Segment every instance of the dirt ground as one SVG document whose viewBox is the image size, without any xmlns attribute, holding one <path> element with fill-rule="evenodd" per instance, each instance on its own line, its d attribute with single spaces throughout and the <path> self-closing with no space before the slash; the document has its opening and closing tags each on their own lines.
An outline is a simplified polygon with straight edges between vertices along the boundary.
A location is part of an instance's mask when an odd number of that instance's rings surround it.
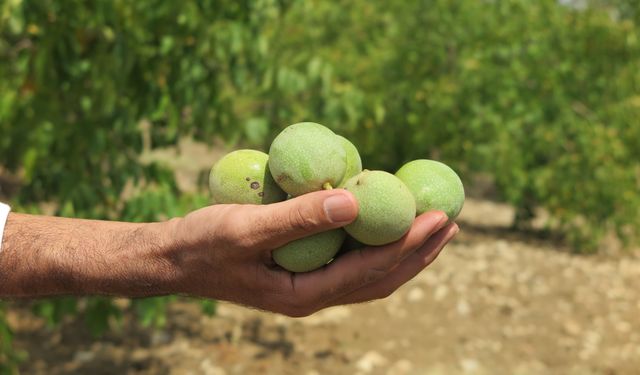
<svg viewBox="0 0 640 375">
<path fill-rule="evenodd" d="M 15 346 L 30 353 L 22 368 L 23 374 L 297 374 L 407 374 L 640 374 L 640 258 L 628 255 L 575 256 L 552 240 L 507 230 L 513 212 L 509 207 L 487 201 L 468 199 L 460 220 L 461 232 L 432 266 L 387 299 L 365 304 L 332 308 L 303 319 L 295 319 L 221 303 L 216 316 L 204 317 L 193 303 L 177 302 L 170 307 L 167 327 L 159 330 L 143 329 L 133 324 L 127 312 L 122 332 L 112 332 L 94 341 L 80 322 L 67 320 L 60 329 L 51 331 L 24 310 L 14 308 L 9 319 L 16 332 Z"/>
</svg>

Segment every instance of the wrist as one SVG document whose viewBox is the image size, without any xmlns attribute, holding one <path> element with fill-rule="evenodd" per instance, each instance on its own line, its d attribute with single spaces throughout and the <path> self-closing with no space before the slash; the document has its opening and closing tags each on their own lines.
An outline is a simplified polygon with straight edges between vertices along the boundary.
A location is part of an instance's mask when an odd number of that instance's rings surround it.
<svg viewBox="0 0 640 375">
<path fill-rule="evenodd" d="M 191 294 L 193 287 L 193 276 L 199 272 L 194 272 L 194 265 L 201 263 L 193 250 L 200 245 L 193 242 L 193 236 L 188 235 L 195 229 L 188 227 L 185 218 L 180 217 L 171 219 L 167 221 L 149 224 L 148 230 L 151 235 L 158 239 L 158 246 L 153 249 L 153 253 L 150 256 L 158 266 L 156 267 L 158 274 L 159 282 L 167 292 L 167 294 Z"/>
<path fill-rule="evenodd" d="M 140 294 L 135 296 L 176 294 L 181 292 L 180 286 L 182 282 L 183 276 L 179 251 L 180 246 L 175 235 L 177 227 L 182 219 L 176 218 L 169 221 L 145 224 L 139 232 L 139 243 L 142 245 L 138 247 L 139 253 L 129 258 L 137 264 L 131 279 L 142 280 Z"/>
</svg>

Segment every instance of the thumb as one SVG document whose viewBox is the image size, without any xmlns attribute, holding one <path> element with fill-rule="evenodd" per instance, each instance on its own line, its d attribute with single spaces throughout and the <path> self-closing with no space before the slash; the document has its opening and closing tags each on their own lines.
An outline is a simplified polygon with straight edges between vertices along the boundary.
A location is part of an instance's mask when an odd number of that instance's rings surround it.
<svg viewBox="0 0 640 375">
<path fill-rule="evenodd" d="M 309 193 L 286 201 L 263 206 L 256 206 L 253 215 L 253 235 L 262 248 L 269 249 L 276 248 L 294 240 L 314 234 L 347 225 L 357 217 L 358 211 L 358 205 L 354 196 L 343 188 Z"/>
</svg>

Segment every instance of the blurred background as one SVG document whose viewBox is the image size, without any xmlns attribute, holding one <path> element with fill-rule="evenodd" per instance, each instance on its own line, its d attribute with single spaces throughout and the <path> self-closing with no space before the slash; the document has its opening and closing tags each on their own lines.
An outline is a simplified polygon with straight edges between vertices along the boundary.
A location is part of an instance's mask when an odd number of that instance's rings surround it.
<svg viewBox="0 0 640 375">
<path fill-rule="evenodd" d="M 209 204 L 206 173 L 217 159 L 234 148 L 267 149 L 274 136 L 287 125 L 305 120 L 323 123 L 358 146 L 366 168 L 394 171 L 406 161 L 419 158 L 437 159 L 451 165 L 463 179 L 469 196 L 460 218 L 461 233 L 432 266 L 385 301 L 333 308 L 304 319 L 291 319 L 221 303 L 173 297 L 143 299 L 65 298 L 31 302 L 4 302 L 0 310 L 0 373 L 51 374 L 248 374 L 637 374 L 640 368 L 640 193 L 640 0 L 536 0 L 312 1 L 276 0 L 158 1 L 0 0 L 0 199 L 11 203 L 14 211 L 78 217 L 135 221 L 163 220 Z"/>
</svg>

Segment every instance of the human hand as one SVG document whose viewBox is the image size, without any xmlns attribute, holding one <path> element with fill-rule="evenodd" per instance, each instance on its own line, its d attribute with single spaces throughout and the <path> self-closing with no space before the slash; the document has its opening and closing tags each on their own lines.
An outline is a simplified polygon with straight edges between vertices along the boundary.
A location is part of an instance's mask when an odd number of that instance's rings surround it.
<svg viewBox="0 0 640 375">
<path fill-rule="evenodd" d="M 271 252 L 290 241 L 316 233 L 343 226 L 354 220 L 357 215 L 357 203 L 351 193 L 339 189 L 311 193 L 283 202 L 267 205 L 215 205 L 195 211 L 185 217 L 166 222 L 165 243 L 171 244 L 160 252 L 161 257 L 171 264 L 174 275 L 172 292 L 190 295 L 220 299 L 296 317 L 306 316 L 329 306 L 363 302 L 387 297 L 431 263 L 446 244 L 459 231 L 456 223 L 446 225 L 447 219 L 443 212 L 434 211 L 418 216 L 406 235 L 396 242 L 383 246 L 354 250 L 342 255 L 321 269 L 306 273 L 291 273 L 277 266 L 271 258 Z"/>
</svg>

